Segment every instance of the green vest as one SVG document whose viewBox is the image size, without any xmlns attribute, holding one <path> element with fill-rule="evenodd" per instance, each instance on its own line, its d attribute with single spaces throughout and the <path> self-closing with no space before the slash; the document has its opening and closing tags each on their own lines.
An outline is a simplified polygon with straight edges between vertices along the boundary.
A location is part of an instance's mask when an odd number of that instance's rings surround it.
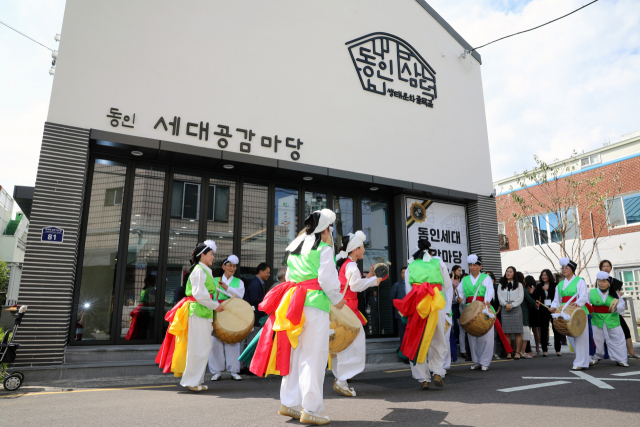
<svg viewBox="0 0 640 427">
<path fill-rule="evenodd" d="M 236 278 L 238 277 L 233 277 L 231 281 L 228 286 L 235 289 L 239 288 L 240 284 L 240 279 Z M 219 292 L 216 298 L 220 301 L 224 300 L 229 299 L 229 297 L 223 293 Z M 216 287 L 220 287 L 221 288 L 219 285 L 220 277 L 213 279 Z"/>
<path fill-rule="evenodd" d="M 620 317 L 617 312 L 611 313 L 598 313 L 594 312 L 592 315 L 592 324 L 599 328 L 603 328 L 604 323 L 610 329 L 620 326 Z M 608 294 L 605 301 L 603 301 L 598 289 L 592 289 L 589 295 L 590 303 L 594 306 L 603 306 L 610 307 L 615 298 Z"/>
<path fill-rule="evenodd" d="M 329 246 L 325 242 L 320 242 L 317 249 L 311 251 L 308 255 L 296 254 L 290 254 L 287 260 L 290 281 L 297 283 L 318 278 L 318 273 L 320 265 L 320 256 L 323 248 Z M 304 306 L 313 307 L 317 308 L 326 312 L 330 312 L 331 303 L 329 299 L 322 290 L 308 290 L 306 296 Z"/>
<path fill-rule="evenodd" d="M 476 282 L 476 285 L 474 286 L 471 281 L 471 275 L 465 276 L 462 281 L 463 291 L 465 298 L 473 298 L 474 296 L 479 297 L 484 297 L 486 292 L 486 288 L 482 284 L 486 277 L 488 277 L 485 273 L 480 273 Z M 495 313 L 494 307 L 490 306 L 491 310 Z M 475 294 L 477 289 L 477 295 Z"/>
<path fill-rule="evenodd" d="M 189 316 L 194 316 L 194 312 L 197 317 L 208 319 L 213 319 L 213 310 L 210 309 L 197 302 L 191 302 L 189 309 Z M 216 286 L 213 278 L 203 267 L 197 264 L 192 272 L 193 273 L 197 268 L 201 269 L 205 272 L 206 278 L 205 285 L 210 294 L 215 294 L 216 290 Z M 189 276 L 186 286 L 185 291 L 185 295 L 188 297 L 192 296 L 193 291 Z"/>
<path fill-rule="evenodd" d="M 422 283 L 438 284 L 443 285 L 443 277 L 440 268 L 440 261 L 436 258 L 432 258 L 428 263 L 421 259 L 417 259 L 410 264 L 409 273 L 409 281 L 412 285 L 415 283 L 423 284 Z"/>
<path fill-rule="evenodd" d="M 565 279 L 558 284 L 556 290 L 559 294 L 560 298 L 560 301 L 562 301 L 562 297 L 571 297 L 577 294 L 577 282 L 582 279 L 578 276 L 574 276 L 574 277 L 564 290 L 562 289 L 564 285 Z M 590 314 L 586 306 L 581 307 L 585 312 L 588 316 Z M 571 302 L 575 302 L 576 298 Z"/>
</svg>

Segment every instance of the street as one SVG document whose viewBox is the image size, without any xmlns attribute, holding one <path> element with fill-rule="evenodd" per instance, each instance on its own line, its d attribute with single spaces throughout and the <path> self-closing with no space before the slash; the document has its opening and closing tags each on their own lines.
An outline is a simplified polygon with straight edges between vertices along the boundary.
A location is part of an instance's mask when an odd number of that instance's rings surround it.
<svg viewBox="0 0 640 427">
<path fill-rule="evenodd" d="M 393 423 L 410 426 L 452 425 L 457 426 L 475 426 L 560 424 L 565 427 L 592 425 L 640 426 L 638 395 L 640 388 L 640 360 L 629 360 L 630 368 L 617 367 L 614 362 L 607 360 L 585 371 L 571 372 L 573 355 L 565 352 L 563 356 L 538 357 L 528 360 L 501 360 L 493 362 L 488 372 L 470 370 L 470 363 L 463 361 L 454 365 L 445 378 L 445 388 L 421 391 L 418 382 L 412 379 L 407 365 L 399 364 L 387 369 L 364 372 L 351 382 L 359 395 L 354 398 L 342 397 L 332 390 L 333 378 L 329 372 L 325 379 L 325 414 L 331 418 L 331 425 L 358 426 L 375 426 Z M 250 376 L 241 382 L 232 382 L 226 374 L 219 383 L 208 382 L 209 390 L 200 394 L 194 394 L 175 384 L 142 384 L 105 387 L 96 383 L 80 387 L 27 385 L 16 393 L 0 392 L 0 405 L 3 409 L 3 420 L 11 419 L 11 425 L 30 426 L 64 425 L 69 426 L 108 426 L 115 425 L 138 426 L 187 424 L 191 426 L 220 425 L 234 426 L 249 425 L 269 426 L 299 424 L 294 420 L 278 415 L 280 377 L 262 379 Z"/>
</svg>

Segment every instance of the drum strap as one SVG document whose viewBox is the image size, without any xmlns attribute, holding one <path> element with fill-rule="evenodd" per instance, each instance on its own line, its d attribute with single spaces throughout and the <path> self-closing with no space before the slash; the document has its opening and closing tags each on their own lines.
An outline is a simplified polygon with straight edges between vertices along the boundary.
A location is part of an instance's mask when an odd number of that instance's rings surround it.
<svg viewBox="0 0 640 427">
<path fill-rule="evenodd" d="M 577 293 L 571 297 L 566 303 L 563 307 L 560 313 L 556 313 L 558 312 L 552 314 L 552 318 L 556 319 L 557 318 L 562 317 L 565 321 L 569 321 L 571 316 L 563 312 L 565 311 L 565 310 L 570 304 L 572 302 L 577 298 L 578 294 Z M 566 297 L 563 297 L 563 302 Z"/>
</svg>

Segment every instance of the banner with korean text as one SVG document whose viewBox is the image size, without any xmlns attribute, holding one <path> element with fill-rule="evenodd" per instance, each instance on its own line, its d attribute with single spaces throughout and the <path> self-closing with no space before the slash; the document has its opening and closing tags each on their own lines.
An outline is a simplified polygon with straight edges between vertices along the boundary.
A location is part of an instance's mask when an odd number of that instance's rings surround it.
<svg viewBox="0 0 640 427">
<path fill-rule="evenodd" d="M 468 240 L 466 214 L 464 206 L 435 202 L 429 200 L 406 197 L 406 226 L 409 257 L 415 251 L 419 240 L 427 240 L 431 242 L 431 249 L 438 253 L 434 254 L 441 259 L 447 266 L 449 270 L 455 265 L 459 265 L 468 273 L 468 266 L 467 260 L 468 252 Z"/>
</svg>

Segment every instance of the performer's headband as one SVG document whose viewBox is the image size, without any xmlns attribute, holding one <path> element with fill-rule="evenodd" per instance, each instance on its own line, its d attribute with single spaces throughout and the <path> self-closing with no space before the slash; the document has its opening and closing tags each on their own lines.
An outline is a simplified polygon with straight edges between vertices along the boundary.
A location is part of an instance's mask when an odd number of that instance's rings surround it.
<svg viewBox="0 0 640 427">
<path fill-rule="evenodd" d="M 564 257 L 559 260 L 561 267 L 563 267 L 567 266 L 572 269 L 573 273 L 575 273 L 577 266 L 577 264 L 569 258 L 568 257 Z"/>
<path fill-rule="evenodd" d="M 215 242 L 211 240 L 208 240 L 201 244 L 198 244 L 197 247 L 201 247 L 199 246 L 201 245 L 205 246 L 198 252 L 196 256 L 200 256 L 206 251 L 210 249 L 214 252 L 216 252 L 217 248 Z"/>
</svg>

